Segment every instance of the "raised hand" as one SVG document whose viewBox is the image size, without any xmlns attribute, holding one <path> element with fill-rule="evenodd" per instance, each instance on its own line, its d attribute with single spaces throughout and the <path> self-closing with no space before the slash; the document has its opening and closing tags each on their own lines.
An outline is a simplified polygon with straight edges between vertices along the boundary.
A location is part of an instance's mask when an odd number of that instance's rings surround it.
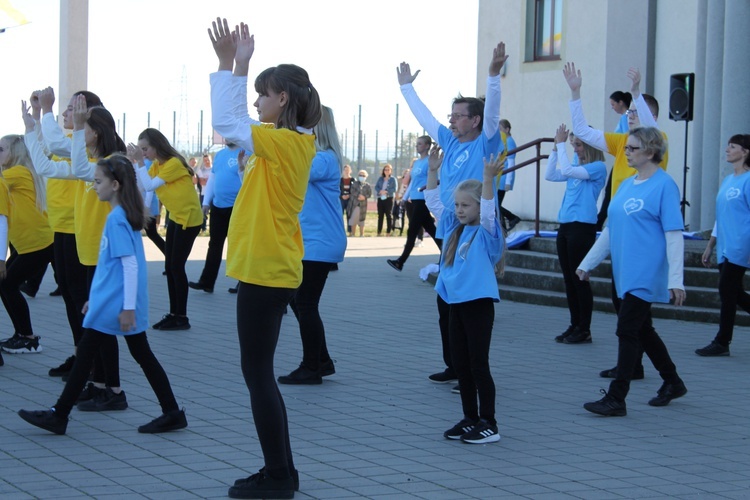
<svg viewBox="0 0 750 500">
<path fill-rule="evenodd" d="M 245 149 L 240 149 L 237 160 L 238 164 L 238 172 L 243 173 L 248 159 Z"/>
<path fill-rule="evenodd" d="M 52 112 L 52 108 L 55 101 L 55 96 L 54 91 L 51 87 L 47 87 L 39 92 L 39 99 L 43 114 L 50 112 Z"/>
<path fill-rule="evenodd" d="M 428 163 L 428 168 L 430 172 L 436 172 L 441 166 L 443 158 L 443 152 L 441 148 L 437 144 L 433 144 L 429 154 Z"/>
<path fill-rule="evenodd" d="M 41 116 L 41 104 L 39 98 L 40 91 L 36 90 L 38 91 L 33 91 L 30 97 L 29 103 L 31 107 L 32 112 L 32 116 L 36 121 L 40 120 Z"/>
<path fill-rule="evenodd" d="M 489 76 L 495 76 L 499 75 L 501 69 L 508 57 L 505 52 L 505 46 L 504 42 L 500 42 L 493 50 L 493 55 L 489 67 Z"/>
<path fill-rule="evenodd" d="M 237 51 L 237 47 L 239 35 L 239 27 L 235 27 L 235 32 L 230 31 L 226 18 L 222 19 L 217 17 L 216 21 L 212 22 L 213 31 L 209 27 L 208 32 L 214 49 L 219 61 L 219 71 L 226 70 L 232 71 L 233 67 L 235 55 Z"/>
<path fill-rule="evenodd" d="M 417 77 L 421 70 L 417 70 L 412 76 L 410 66 L 407 62 L 402 62 L 398 68 L 397 66 L 397 76 L 399 85 L 403 85 L 412 83 Z"/>
<path fill-rule="evenodd" d="M 126 154 L 128 158 L 131 162 L 136 163 L 140 165 L 143 161 L 143 153 L 141 149 L 136 145 L 132 143 L 129 143 L 126 148 Z"/>
<path fill-rule="evenodd" d="M 85 124 L 88 117 L 88 110 L 86 102 L 85 96 L 81 95 L 74 96 L 73 105 L 73 117 L 74 131 L 83 130 Z"/>
<path fill-rule="evenodd" d="M 568 139 L 569 134 L 569 130 L 567 129 L 565 124 L 561 124 L 558 128 L 555 135 L 555 144 L 565 143 Z"/>
<path fill-rule="evenodd" d="M 489 161 L 484 157 L 484 166 L 483 173 L 485 182 L 489 180 L 490 181 L 496 177 L 498 173 L 502 171 L 505 161 L 504 157 L 501 155 L 495 156 L 491 154 Z"/>
<path fill-rule="evenodd" d="M 640 89 L 641 74 L 638 68 L 633 68 L 631 67 L 627 73 L 628 78 L 632 79 L 631 91 L 632 97 L 635 99 L 641 94 Z"/>
<path fill-rule="evenodd" d="M 575 63 L 567 63 L 563 69 L 563 74 L 567 83 L 571 90 L 575 99 L 580 98 L 580 90 L 582 83 L 582 79 L 580 70 L 576 70 Z"/>
<path fill-rule="evenodd" d="M 29 133 L 34 131 L 35 125 L 35 121 L 31 114 L 29 114 L 29 109 L 26 102 L 22 100 L 21 103 L 22 118 L 25 126 L 25 133 Z"/>
<path fill-rule="evenodd" d="M 244 23 L 241 23 L 239 29 L 236 30 L 237 36 L 237 43 L 236 52 L 234 57 L 236 65 L 235 66 L 235 75 L 242 76 L 246 76 L 248 71 L 249 62 L 254 52 L 254 35 L 250 35 L 248 26 Z"/>
</svg>

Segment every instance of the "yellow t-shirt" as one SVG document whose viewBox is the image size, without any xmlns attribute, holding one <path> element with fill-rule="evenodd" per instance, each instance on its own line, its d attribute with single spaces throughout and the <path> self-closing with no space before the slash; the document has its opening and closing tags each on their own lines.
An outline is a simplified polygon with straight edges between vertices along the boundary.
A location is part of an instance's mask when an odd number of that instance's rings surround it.
<svg viewBox="0 0 750 500">
<path fill-rule="evenodd" d="M 152 163 L 148 174 L 153 178 L 158 177 L 165 181 L 165 184 L 156 189 L 155 193 L 169 212 L 169 218 L 184 228 L 182 229 L 203 225 L 203 215 L 198 196 L 189 173 L 179 159 L 172 157 L 163 164 L 156 160 Z"/>
<path fill-rule="evenodd" d="M 629 166 L 625 154 L 625 147 L 629 134 L 607 132 L 604 134 L 608 152 L 615 157 L 612 174 L 611 196 L 614 196 L 622 181 L 636 174 L 637 171 Z M 660 163 L 661 168 L 666 171 L 668 162 L 668 149 Z M 667 139 L 666 134 L 662 132 L 665 142 Z"/>
<path fill-rule="evenodd" d="M 227 275 L 246 283 L 277 288 L 298 288 L 302 278 L 302 258 L 304 254 L 302 235 L 298 217 L 304 202 L 312 160 L 315 155 L 314 136 L 285 129 L 276 129 L 271 125 L 251 126 L 255 152 L 245 168 L 243 184 L 236 199 L 228 231 Z"/>
<path fill-rule="evenodd" d="M 101 239 L 106 219 L 111 210 L 111 205 L 107 202 L 100 201 L 93 187 L 93 182 L 80 180 L 71 182 L 76 183 L 75 202 L 75 236 L 79 261 L 86 266 L 97 266 Z"/>
<path fill-rule="evenodd" d="M 36 203 L 36 190 L 30 170 L 26 167 L 17 165 L 6 169 L 2 174 L 10 196 L 10 214 L 8 224 L 8 239 L 19 254 L 26 254 L 46 248 L 53 243 L 53 234 L 49 224 L 46 212 L 38 210 Z"/>
<path fill-rule="evenodd" d="M 76 183 L 74 180 L 49 178 L 47 181 L 47 209 L 49 222 L 50 226 L 54 232 L 59 233 L 74 234 L 75 230 L 74 216 L 75 204 Z M 52 161 L 66 161 L 70 162 L 70 158 L 61 158 L 53 155 Z"/>
</svg>

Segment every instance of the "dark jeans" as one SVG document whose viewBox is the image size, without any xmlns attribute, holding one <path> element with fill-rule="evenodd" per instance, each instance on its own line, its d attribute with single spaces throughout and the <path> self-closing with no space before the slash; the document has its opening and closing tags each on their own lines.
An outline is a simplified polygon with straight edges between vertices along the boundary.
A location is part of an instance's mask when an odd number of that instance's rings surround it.
<svg viewBox="0 0 750 500">
<path fill-rule="evenodd" d="M 166 254 L 166 243 L 165 241 L 158 232 L 158 228 L 157 221 L 156 217 L 150 217 L 148 223 L 145 228 L 145 232 L 148 238 L 155 244 L 162 254 Z"/>
<path fill-rule="evenodd" d="M 176 223 L 170 219 L 167 226 L 165 264 L 170 305 L 170 313 L 176 315 L 187 316 L 188 282 L 185 266 L 195 240 L 200 231 L 200 226 L 191 227 L 184 229 Z"/>
<path fill-rule="evenodd" d="M 28 305 L 19 287 L 24 282 L 38 273 L 50 263 L 53 257 L 53 247 L 51 243 L 48 247 L 32 252 L 21 254 L 13 253 L 6 263 L 6 278 L 0 282 L 0 296 L 13 325 L 16 334 L 26 336 L 34 336 Z"/>
<path fill-rule="evenodd" d="M 406 212 L 409 222 L 409 227 L 407 231 L 407 239 L 402 253 L 398 260 L 402 265 L 407 261 L 414 247 L 418 235 L 421 229 L 424 229 L 433 239 L 441 250 L 441 245 L 439 240 L 435 239 L 436 229 L 435 222 L 426 205 L 425 200 L 411 200 L 405 204 L 406 208 Z"/>
<path fill-rule="evenodd" d="M 329 362 L 331 358 L 327 350 L 325 338 L 325 328 L 319 313 L 319 302 L 330 270 L 333 264 L 325 262 L 303 260 L 303 280 L 290 303 L 292 309 L 299 323 L 300 332 L 303 350 L 303 365 L 312 371 L 318 372 L 321 364 Z"/>
<path fill-rule="evenodd" d="M 676 383 L 680 381 L 674 364 L 665 345 L 652 325 L 651 304 L 627 292 L 621 303 L 617 325 L 618 347 L 617 375 L 610 385 L 609 394 L 619 401 L 624 401 L 629 391 L 630 383 L 643 350 L 646 353 L 664 381 L 671 384 Z"/>
<path fill-rule="evenodd" d="M 393 225 L 392 216 L 393 202 L 393 198 L 391 197 L 384 200 L 378 197 L 377 202 L 378 217 L 377 234 L 380 235 L 382 231 L 383 225 L 383 218 L 385 217 L 387 222 L 386 229 L 387 234 L 391 233 Z"/>
<path fill-rule="evenodd" d="M 345 224 L 347 231 L 347 233 L 351 233 L 351 226 L 347 223 L 350 219 L 351 215 L 349 209 L 348 210 L 349 204 L 349 199 L 343 200 L 345 199 L 340 199 L 341 204 L 342 208 L 342 213 L 345 217 L 346 222 Z"/>
<path fill-rule="evenodd" d="M 611 169 L 609 173 L 608 178 L 606 185 L 604 189 L 604 195 L 601 207 L 598 214 L 596 227 L 597 231 L 601 231 L 607 218 L 608 207 L 610 203 L 611 195 L 612 177 L 613 169 Z"/>
<path fill-rule="evenodd" d="M 212 204 L 210 206 L 210 234 L 208 248 L 204 267 L 199 279 L 199 283 L 210 288 L 214 287 L 219 271 L 222 260 L 223 251 L 233 207 L 219 208 Z"/>
<path fill-rule="evenodd" d="M 576 274 L 576 270 L 596 240 L 596 233 L 595 224 L 590 224 L 578 222 L 560 224 L 556 240 L 558 257 L 559 262 L 562 269 L 570 317 L 570 325 L 585 331 L 590 330 L 591 319 L 593 310 L 593 296 L 589 282 L 580 280 Z"/>
<path fill-rule="evenodd" d="M 94 357 L 103 345 L 109 343 L 117 344 L 117 336 L 100 332 L 95 330 L 86 329 L 78 347 L 78 352 L 75 363 L 62 393 L 56 404 L 54 405 L 56 413 L 63 417 L 67 417 L 84 387 L 93 363 Z M 151 350 L 145 332 L 124 336 L 133 359 L 140 365 L 160 404 L 163 413 L 179 409 L 166 373 Z"/>
<path fill-rule="evenodd" d="M 744 289 L 742 282 L 747 268 L 725 261 L 719 265 L 720 276 L 719 283 L 719 292 L 721 303 L 719 327 L 719 331 L 714 340 L 721 345 L 727 346 L 731 343 L 733 336 L 734 323 L 737 311 L 737 306 L 741 307 L 746 312 L 750 313 L 750 296 Z"/>
<path fill-rule="evenodd" d="M 454 369 L 458 377 L 463 411 L 465 417 L 475 421 L 481 418 L 495 425 L 495 401 L 496 393 L 494 381 L 490 372 L 489 361 L 489 351 L 495 312 L 492 299 L 486 298 L 450 305 L 449 317 L 450 346 Z"/>
<path fill-rule="evenodd" d="M 268 473 L 288 478 L 294 467 L 289 437 L 287 414 L 283 398 L 277 386 L 273 367 L 275 351 L 278 341 L 284 311 L 295 293 L 295 289 L 266 287 L 240 282 L 238 286 L 237 303 L 237 323 L 242 371 L 250 396 L 253 417 Z"/>
<path fill-rule="evenodd" d="M 87 268 L 81 264 L 78 257 L 75 235 L 64 233 L 54 233 L 54 241 L 53 245 L 56 274 L 58 278 L 58 286 L 65 304 L 68 321 L 73 337 L 76 347 L 83 335 L 83 316 L 82 309 L 88 298 Z"/>
</svg>

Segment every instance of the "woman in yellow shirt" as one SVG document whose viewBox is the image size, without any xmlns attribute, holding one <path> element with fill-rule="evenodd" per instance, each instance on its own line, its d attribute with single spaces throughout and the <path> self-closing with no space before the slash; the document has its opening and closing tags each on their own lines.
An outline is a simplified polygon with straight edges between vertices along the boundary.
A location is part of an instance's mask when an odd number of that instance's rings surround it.
<svg viewBox="0 0 750 500">
<path fill-rule="evenodd" d="M 44 182 L 36 173 L 22 135 L 9 135 L 0 139 L 0 166 L 2 170 L 0 189 L 3 199 L 0 203 L 0 265 L 0 296 L 15 329 L 14 336 L 1 343 L 3 350 L 10 353 L 36 353 L 42 350 L 38 336 L 34 336 L 28 305 L 19 288 L 22 283 L 39 272 L 51 261 L 53 254 L 53 235 L 49 225 L 45 208 L 46 203 Z M 17 252 L 5 262 L 9 242 Z"/>
<path fill-rule="evenodd" d="M 185 330 L 191 328 L 187 315 L 188 281 L 185 266 L 194 242 L 203 223 L 203 215 L 198 196 L 193 184 L 193 172 L 182 155 L 174 148 L 160 131 L 149 127 L 139 135 L 138 145 L 128 144 L 128 156 L 137 166 L 136 171 L 139 183 L 147 191 L 154 191 L 169 212 L 167 228 L 165 252 L 165 265 L 171 311 L 151 327 L 161 330 Z M 150 168 L 145 166 L 144 157 L 152 162 Z"/>
</svg>

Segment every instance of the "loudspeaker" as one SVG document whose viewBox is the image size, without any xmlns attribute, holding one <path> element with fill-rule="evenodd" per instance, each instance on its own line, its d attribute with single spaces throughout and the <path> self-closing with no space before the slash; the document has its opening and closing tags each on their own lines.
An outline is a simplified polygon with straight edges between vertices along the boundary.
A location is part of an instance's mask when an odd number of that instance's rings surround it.
<svg viewBox="0 0 750 500">
<path fill-rule="evenodd" d="M 692 121 L 693 117 L 694 87 L 694 73 L 683 73 L 681 74 L 675 74 L 671 75 L 670 80 L 669 115 L 670 119 L 676 121 Z"/>
</svg>

